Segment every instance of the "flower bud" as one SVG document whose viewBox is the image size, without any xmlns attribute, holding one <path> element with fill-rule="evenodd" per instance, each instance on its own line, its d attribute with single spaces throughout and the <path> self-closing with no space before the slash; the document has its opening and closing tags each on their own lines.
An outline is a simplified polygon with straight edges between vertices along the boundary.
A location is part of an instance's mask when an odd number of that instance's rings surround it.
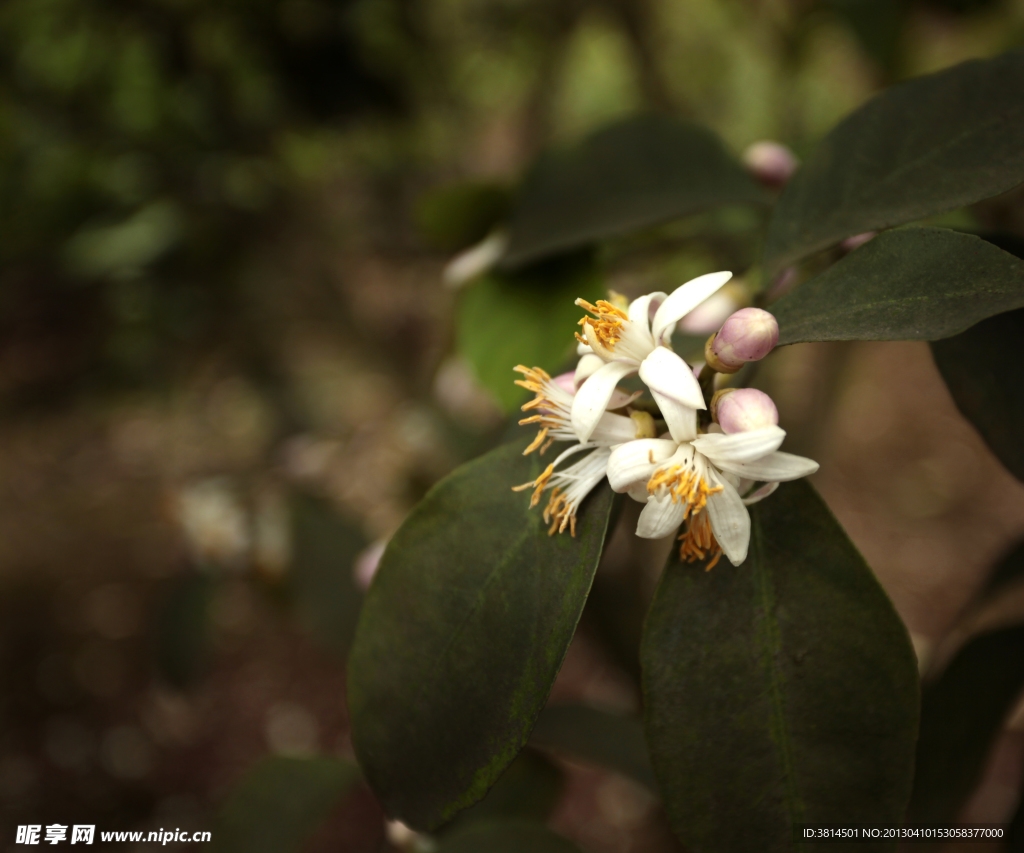
<svg viewBox="0 0 1024 853">
<path fill-rule="evenodd" d="M 756 308 L 744 308 L 732 315 L 717 333 L 709 339 L 705 347 L 705 354 L 708 364 L 716 371 L 722 373 L 736 373 L 746 362 L 763 359 L 776 345 L 779 333 L 777 321 L 769 312 Z"/>
<path fill-rule="evenodd" d="M 712 402 L 712 418 L 721 426 L 724 433 L 729 434 L 754 430 L 778 425 L 778 410 L 768 394 L 752 388 L 728 389 L 717 392 Z"/>
<path fill-rule="evenodd" d="M 787 182 L 799 165 L 799 161 L 788 147 L 777 142 L 766 140 L 753 143 L 744 150 L 741 160 L 751 173 L 762 183 L 771 187 L 781 187 Z"/>
</svg>

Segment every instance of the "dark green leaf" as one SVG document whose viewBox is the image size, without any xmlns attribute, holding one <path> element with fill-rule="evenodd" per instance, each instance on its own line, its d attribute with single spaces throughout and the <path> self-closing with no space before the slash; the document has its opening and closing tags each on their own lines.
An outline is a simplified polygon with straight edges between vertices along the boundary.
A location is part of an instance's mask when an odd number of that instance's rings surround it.
<svg viewBox="0 0 1024 853">
<path fill-rule="evenodd" d="M 985 319 L 959 335 L 932 343 L 932 352 L 936 363 L 960 411 L 976 428 L 993 452 L 1018 479 L 1024 480 L 1024 442 L 1020 439 L 1024 433 L 1024 361 L 1021 357 L 1021 348 L 1024 343 L 1024 310 L 1019 309 Z"/>
<path fill-rule="evenodd" d="M 505 187 L 495 184 L 472 182 L 443 188 L 426 193 L 418 202 L 415 212 L 415 220 L 420 231 L 431 244 L 442 250 L 453 251 L 465 248 L 483 239 L 508 213 L 510 206 L 510 191 Z"/>
<path fill-rule="evenodd" d="M 515 819 L 543 821 L 550 816 L 564 788 L 564 775 L 561 769 L 536 752 L 526 748 L 509 766 L 482 800 L 459 814 L 442 830 L 446 834 L 454 834 L 475 823 Z"/>
<path fill-rule="evenodd" d="M 603 546 L 613 502 L 611 490 L 603 484 L 582 505 L 575 539 L 567 534 L 548 536 L 539 508 L 529 510 L 529 494 L 510 489 L 539 475 L 542 461 L 522 455 L 525 441 L 504 446 L 461 467 L 431 490 L 391 540 L 365 602 L 349 662 L 349 704 L 356 752 L 369 780 L 388 813 L 419 829 L 435 828 L 482 797 L 521 749 L 543 706 L 579 619 Z"/>
<path fill-rule="evenodd" d="M 265 758 L 246 774 L 226 798 L 212 835 L 215 850 L 227 853 L 283 853 L 300 849 L 306 840 L 325 820 L 346 794 L 360 779 L 358 768 L 349 762 L 330 758 L 294 758 L 277 756 Z"/>
<path fill-rule="evenodd" d="M 541 715 L 531 737 L 530 743 L 537 747 L 591 762 L 626 775 L 653 790 L 657 790 L 647 751 L 642 722 L 638 719 L 606 712 L 583 705 L 558 705 L 547 707 Z"/>
<path fill-rule="evenodd" d="M 810 484 L 800 481 L 783 485 L 775 495 L 753 507 L 750 555 L 739 568 L 723 563 L 711 570 L 670 559 L 648 617 L 642 649 L 648 742 L 670 820 L 684 845 L 700 851 L 784 851 L 809 849 L 794 843 L 794 828 L 802 823 L 898 823 L 910 793 L 918 710 L 917 663 L 903 624 L 866 564 Z"/>
<path fill-rule="evenodd" d="M 295 494 L 291 502 L 293 555 L 288 583 L 299 622 L 318 640 L 328 648 L 340 654 L 347 653 L 354 632 L 362 597 L 353 580 L 353 563 L 366 543 L 359 529 L 341 517 L 328 500 L 305 494 Z"/>
<path fill-rule="evenodd" d="M 155 636 L 157 665 L 162 675 L 173 685 L 180 688 L 192 684 L 203 674 L 209 662 L 210 642 L 210 604 L 216 588 L 215 581 L 204 571 L 195 571 L 174 578 L 159 608 Z"/>
<path fill-rule="evenodd" d="M 1024 52 L 1014 52 L 989 60 L 975 60 L 888 89 L 849 116 L 830 133 L 786 187 L 771 218 L 765 253 L 767 267 L 773 272 L 806 255 L 860 233 L 910 222 L 1002 193 L 1024 180 L 1024 63 Z"/>
<path fill-rule="evenodd" d="M 544 256 L 592 244 L 597 241 L 726 204 L 765 202 L 765 193 L 729 153 L 719 138 L 706 128 L 658 115 L 634 117 L 597 131 L 573 149 L 545 154 L 527 176 L 512 213 L 509 248 L 504 263 L 518 266 Z"/>
<path fill-rule="evenodd" d="M 1024 262 L 977 237 L 940 228 L 910 227 L 883 233 L 770 306 L 780 325 L 780 345 L 812 341 L 864 340 L 936 340 L 954 335 L 987 317 L 1024 305 Z"/>
<path fill-rule="evenodd" d="M 912 800 L 908 814 L 912 821 L 954 822 L 961 808 L 979 780 L 990 748 L 1024 686 L 1024 625 L 989 632 L 973 639 L 958 653 L 937 680 L 925 688 L 922 699 L 921 727 Z"/>
<path fill-rule="evenodd" d="M 443 840 L 436 853 L 579 853 L 578 848 L 566 839 L 554 833 L 541 824 L 524 821 L 501 821 L 474 825 Z"/>
<path fill-rule="evenodd" d="M 520 377 L 511 370 L 516 365 L 539 366 L 554 373 L 577 345 L 573 333 L 579 330 L 578 322 L 585 312 L 574 304 L 577 298 L 602 299 L 602 284 L 589 253 L 558 259 L 534 266 L 517 273 L 492 273 L 466 287 L 459 300 L 456 322 L 458 351 L 470 363 L 477 378 L 508 412 L 523 401 L 526 393 L 513 382 Z"/>
</svg>

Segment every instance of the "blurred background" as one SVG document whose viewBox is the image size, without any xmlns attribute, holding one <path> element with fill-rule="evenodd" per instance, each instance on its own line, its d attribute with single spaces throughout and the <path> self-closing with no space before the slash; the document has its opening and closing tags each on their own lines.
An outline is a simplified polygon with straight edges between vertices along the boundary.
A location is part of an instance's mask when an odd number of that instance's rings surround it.
<svg viewBox="0 0 1024 853">
<path fill-rule="evenodd" d="M 501 221 L 517 181 L 544 147 L 569 144 L 610 121 L 646 110 L 661 110 L 711 126 L 737 155 L 762 138 L 782 141 L 801 157 L 844 115 L 890 83 L 1024 44 L 1024 0 L 6 0 L 0 7 L 0 850 L 13 848 L 16 824 L 96 824 L 99 829 L 215 828 L 219 806 L 248 767 L 266 754 L 352 756 L 344 700 L 344 658 L 374 554 L 424 492 L 446 472 L 509 434 L 515 341 L 500 386 L 485 371 L 459 327 L 473 292 L 444 286 L 445 265 Z M 823 463 L 815 481 L 901 610 L 923 661 L 940 648 L 998 557 L 1024 533 L 1024 492 L 957 412 L 923 344 L 804 345 L 778 352 L 766 365 L 762 385 L 777 398 L 790 449 Z M 639 708 L 633 645 L 654 570 L 636 565 L 622 536 L 613 546 L 553 697 L 632 714 Z M 635 782 L 572 758 L 547 758 L 553 826 L 592 852 L 674 849 L 652 794 Z M 661 234 L 658 244 L 601 249 L 602 284 L 633 296 L 715 269 L 747 270 L 759 246 L 761 222 L 741 215 L 696 216 Z M 368 789 L 357 788 L 302 849 L 379 852 L 399 844 Z M 1013 812 L 1020 775 L 1019 736 L 1010 730 L 971 815 L 1001 821 Z M 1013 193 L 943 221 L 1024 234 L 1024 201 Z M 551 358 L 567 355 L 572 323 Z"/>
</svg>

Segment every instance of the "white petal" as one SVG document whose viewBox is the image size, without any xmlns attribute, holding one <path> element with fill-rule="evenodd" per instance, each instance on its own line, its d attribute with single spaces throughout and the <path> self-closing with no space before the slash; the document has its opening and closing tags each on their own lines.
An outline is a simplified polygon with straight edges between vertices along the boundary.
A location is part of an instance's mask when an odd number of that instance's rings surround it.
<svg viewBox="0 0 1024 853">
<path fill-rule="evenodd" d="M 748 479 L 770 482 L 788 481 L 811 475 L 819 469 L 819 464 L 807 458 L 782 452 L 776 452 L 750 462 L 714 461 L 715 466 L 721 469 Z"/>
<path fill-rule="evenodd" d="M 751 523 L 749 514 L 736 490 L 725 482 L 721 491 L 709 496 L 707 509 L 713 533 L 722 550 L 733 565 L 740 565 L 746 558 L 749 545 Z"/>
<path fill-rule="evenodd" d="M 648 499 L 647 504 L 640 514 L 636 531 L 636 535 L 642 538 L 659 539 L 674 534 L 682 524 L 686 510 L 687 505 L 681 502 L 675 502 L 667 495 L 659 497 L 652 495 Z"/>
<path fill-rule="evenodd" d="M 717 291 L 732 278 L 732 273 L 724 271 L 698 277 L 682 285 L 666 298 L 656 312 L 652 325 L 652 332 L 656 343 L 660 345 L 670 338 L 676 322 Z"/>
<path fill-rule="evenodd" d="M 617 492 L 624 492 L 638 482 L 646 484 L 657 467 L 675 453 L 678 444 L 674 441 L 661 439 L 641 439 L 626 442 L 613 449 L 609 460 L 607 475 L 612 488 Z"/>
<path fill-rule="evenodd" d="M 650 332 L 651 312 L 652 307 L 656 309 L 665 299 L 667 295 L 663 292 L 655 292 L 637 298 L 629 304 L 627 314 L 630 322 L 640 325 L 649 333 Z"/>
<path fill-rule="evenodd" d="M 589 439 L 606 409 L 619 381 L 636 370 L 636 365 L 626 362 L 609 362 L 592 374 L 579 388 L 573 402 L 571 413 L 571 425 L 579 440 L 584 443 Z"/>
<path fill-rule="evenodd" d="M 650 389 L 693 409 L 705 409 L 706 405 L 697 379 L 690 368 L 682 358 L 667 348 L 658 346 L 644 359 L 639 368 L 640 377 Z"/>
<path fill-rule="evenodd" d="M 646 483 L 641 482 L 633 485 L 627 492 L 630 498 L 639 503 L 646 504 L 650 494 L 647 492 Z"/>
<path fill-rule="evenodd" d="M 744 463 L 754 461 L 774 452 L 780 447 L 785 437 L 785 431 L 776 425 L 759 429 L 730 434 L 709 434 L 698 436 L 693 442 L 694 448 L 717 465 L 719 462 Z"/>
<path fill-rule="evenodd" d="M 577 365 L 574 377 L 575 388 L 578 389 L 582 383 L 606 363 L 587 346 L 588 352 L 583 354 Z"/>
<path fill-rule="evenodd" d="M 578 356 L 582 356 L 586 354 L 593 354 L 593 349 L 587 344 L 581 342 L 577 343 L 576 352 Z"/>
<path fill-rule="evenodd" d="M 779 482 L 769 482 L 759 488 L 747 496 L 742 499 L 745 506 L 750 506 L 760 501 L 769 496 L 777 490 Z"/>
<path fill-rule="evenodd" d="M 651 388 L 651 392 L 669 429 L 669 433 L 676 442 L 684 442 L 691 441 L 697 434 L 697 410 L 664 396 Z"/>
</svg>

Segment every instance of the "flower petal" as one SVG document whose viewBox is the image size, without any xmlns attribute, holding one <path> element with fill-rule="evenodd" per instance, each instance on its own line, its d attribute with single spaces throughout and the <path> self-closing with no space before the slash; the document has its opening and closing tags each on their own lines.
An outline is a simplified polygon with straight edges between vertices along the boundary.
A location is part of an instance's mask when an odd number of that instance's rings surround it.
<svg viewBox="0 0 1024 853">
<path fill-rule="evenodd" d="M 644 359 L 639 368 L 640 377 L 651 390 L 693 409 L 706 409 L 706 405 L 697 379 L 690 368 L 682 358 L 667 348 L 658 346 Z"/>
<path fill-rule="evenodd" d="M 646 504 L 649 497 L 650 496 L 646 488 L 646 483 L 640 482 L 631 486 L 627 493 L 632 500 L 642 504 Z"/>
<path fill-rule="evenodd" d="M 722 550 L 733 565 L 740 565 L 746 558 L 749 545 L 751 525 L 749 514 L 737 491 L 727 483 L 722 483 L 724 489 L 708 497 L 707 509 L 713 533 Z"/>
<path fill-rule="evenodd" d="M 571 413 L 571 425 L 581 443 L 588 441 L 605 411 L 619 381 L 636 370 L 636 364 L 627 362 L 610 362 L 605 364 L 591 375 L 579 388 L 573 401 Z"/>
<path fill-rule="evenodd" d="M 693 440 L 693 445 L 696 450 L 720 467 L 719 462 L 744 463 L 754 461 L 774 452 L 780 447 L 785 437 L 785 431 L 775 425 L 759 429 L 730 434 L 708 434 L 699 436 Z"/>
<path fill-rule="evenodd" d="M 703 275 L 682 285 L 670 294 L 660 306 L 655 314 L 652 325 L 652 331 L 656 344 L 662 344 L 670 338 L 675 326 L 676 322 L 717 291 L 731 279 L 733 273 L 725 271 Z"/>
<path fill-rule="evenodd" d="M 667 295 L 663 292 L 654 292 L 637 298 L 629 304 L 627 315 L 630 322 L 641 326 L 646 332 L 650 334 L 651 312 L 652 308 L 656 309 L 665 300 Z"/>
<path fill-rule="evenodd" d="M 651 392 L 669 429 L 669 433 L 676 442 L 684 442 L 691 441 L 697 434 L 697 411 L 693 408 L 680 403 L 661 394 L 651 388 Z"/>
<path fill-rule="evenodd" d="M 642 538 L 659 539 L 674 534 L 682 524 L 686 510 L 687 505 L 681 502 L 673 502 L 670 496 L 656 496 L 652 495 L 648 497 L 647 504 L 640 514 L 636 531 L 636 535 Z"/>
<path fill-rule="evenodd" d="M 613 449 L 609 460 L 607 473 L 609 482 L 614 491 L 622 493 L 629 490 L 632 485 L 639 482 L 646 483 L 659 465 L 671 457 L 677 449 L 677 443 L 671 440 L 659 439 L 641 439 L 626 442 Z"/>
<path fill-rule="evenodd" d="M 578 363 L 575 371 L 574 380 L 575 387 L 578 389 L 583 382 L 604 365 L 606 362 L 587 347 L 588 351 L 582 355 Z"/>
<path fill-rule="evenodd" d="M 769 482 L 777 482 L 793 480 L 815 473 L 819 469 L 819 464 L 807 458 L 782 452 L 775 452 L 751 462 L 737 462 L 713 460 L 713 464 L 720 469 L 748 479 Z"/>
<path fill-rule="evenodd" d="M 743 498 L 744 505 L 748 507 L 760 501 L 769 496 L 777 490 L 779 482 L 769 482 Z"/>
</svg>

